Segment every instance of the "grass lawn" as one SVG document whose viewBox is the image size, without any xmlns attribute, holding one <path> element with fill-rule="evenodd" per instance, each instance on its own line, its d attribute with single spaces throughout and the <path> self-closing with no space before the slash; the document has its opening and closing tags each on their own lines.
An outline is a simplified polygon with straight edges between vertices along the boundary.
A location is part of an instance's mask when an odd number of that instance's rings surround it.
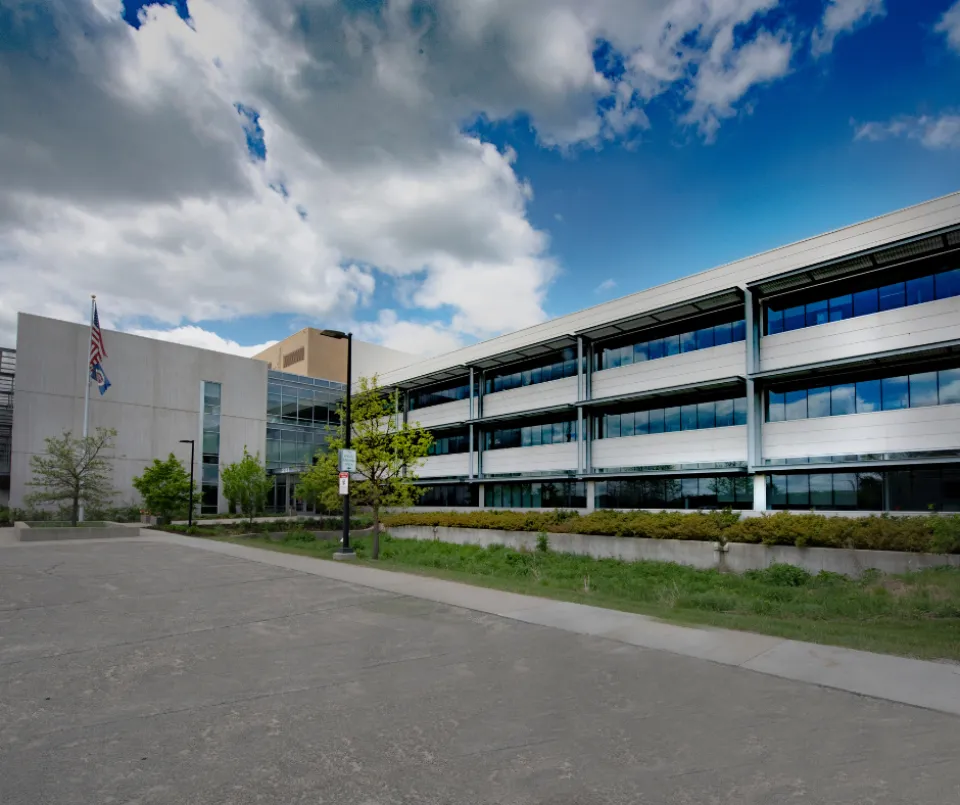
<svg viewBox="0 0 960 805">
<path fill-rule="evenodd" d="M 401 540 L 383 537 L 379 562 L 369 560 L 369 536 L 353 540 L 361 564 L 443 578 L 491 588 L 645 614 L 678 623 L 710 625 L 865 650 L 922 658 L 960 661 L 960 569 L 946 568 L 893 576 L 876 573 L 857 581 L 835 574 L 810 575 L 800 569 L 784 565 L 740 575 L 698 570 L 666 562 L 626 562 L 546 552 L 524 553 L 498 546 L 485 548 L 430 541 Z M 226 538 L 232 542 L 329 559 L 338 547 L 336 541 L 317 541 L 294 534 L 282 543 L 263 538 Z"/>
</svg>

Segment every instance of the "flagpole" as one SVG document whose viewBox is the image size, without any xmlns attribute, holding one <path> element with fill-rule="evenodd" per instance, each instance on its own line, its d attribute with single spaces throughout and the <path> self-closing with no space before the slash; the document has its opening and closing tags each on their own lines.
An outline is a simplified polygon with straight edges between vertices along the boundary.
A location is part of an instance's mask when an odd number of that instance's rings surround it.
<svg viewBox="0 0 960 805">
<path fill-rule="evenodd" d="M 90 392 L 91 379 L 90 368 L 90 352 L 92 343 L 94 316 L 96 300 L 96 295 L 91 295 L 91 302 L 89 332 L 84 369 L 85 385 L 84 412 L 82 435 L 84 440 L 85 445 L 88 434 L 88 427 Z M 82 500 L 79 504 L 79 522 L 84 522 L 84 506 Z"/>
</svg>

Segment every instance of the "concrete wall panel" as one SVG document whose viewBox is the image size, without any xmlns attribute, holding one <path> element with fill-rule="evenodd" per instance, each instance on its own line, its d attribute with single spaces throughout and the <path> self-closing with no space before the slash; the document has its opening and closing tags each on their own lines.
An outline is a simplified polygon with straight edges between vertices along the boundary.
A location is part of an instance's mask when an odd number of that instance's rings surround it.
<svg viewBox="0 0 960 805">
<path fill-rule="evenodd" d="M 501 415 L 567 404 L 576 403 L 577 378 L 575 376 L 533 385 L 484 395 L 483 404 L 485 417 Z"/>
<path fill-rule="evenodd" d="M 746 461 L 747 449 L 746 441 L 747 437 L 746 426 L 733 426 L 729 427 L 596 440 L 592 447 L 594 468 L 626 467 L 707 462 Z"/>
<path fill-rule="evenodd" d="M 508 474 L 528 472 L 562 470 L 576 470 L 576 443 L 571 443 L 556 444 L 485 451 L 483 455 L 483 475 L 496 474 Z"/>
</svg>

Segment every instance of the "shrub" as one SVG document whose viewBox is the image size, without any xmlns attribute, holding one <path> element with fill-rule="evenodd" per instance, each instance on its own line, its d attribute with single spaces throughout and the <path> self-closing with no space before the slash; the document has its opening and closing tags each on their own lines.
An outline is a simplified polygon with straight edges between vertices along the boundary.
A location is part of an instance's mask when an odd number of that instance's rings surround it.
<svg viewBox="0 0 960 805">
<path fill-rule="evenodd" d="M 413 526 L 436 526 L 553 533 L 577 533 L 623 537 L 636 537 L 810 547 L 850 548 L 915 552 L 960 553 L 960 515 L 943 515 L 900 517 L 870 515 L 865 517 L 827 517 L 823 515 L 780 512 L 742 519 L 738 512 L 724 511 L 691 512 L 679 511 L 656 512 L 599 510 L 582 516 L 575 512 L 478 511 L 469 512 L 408 512 L 391 514 L 383 519 L 386 527 Z"/>
<path fill-rule="evenodd" d="M 312 543 L 316 541 L 316 538 L 314 534 L 308 531 L 301 529 L 295 529 L 286 534 L 283 541 L 287 543 Z"/>
<path fill-rule="evenodd" d="M 547 533 L 543 531 L 538 533 L 536 541 L 536 550 L 540 553 L 549 553 L 549 538 Z"/>
<path fill-rule="evenodd" d="M 802 568 L 793 565 L 782 563 L 775 563 L 764 569 L 747 571 L 744 575 L 748 578 L 770 585 L 784 587 L 803 587 L 813 578 L 810 573 Z"/>
</svg>

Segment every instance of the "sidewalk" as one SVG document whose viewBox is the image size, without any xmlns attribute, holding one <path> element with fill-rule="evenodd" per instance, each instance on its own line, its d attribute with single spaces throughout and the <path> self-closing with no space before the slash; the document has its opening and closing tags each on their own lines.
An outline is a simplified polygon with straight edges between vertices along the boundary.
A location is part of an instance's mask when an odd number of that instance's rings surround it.
<svg viewBox="0 0 960 805">
<path fill-rule="evenodd" d="M 665 651 L 784 678 L 948 713 L 960 716 L 960 665 L 917 660 L 709 627 L 688 627 L 665 623 L 647 616 L 505 592 L 438 579 L 318 559 L 228 543 L 144 530 L 141 538 L 205 550 L 412 597 L 424 599 L 524 622 L 613 640 L 644 648 Z"/>
</svg>

